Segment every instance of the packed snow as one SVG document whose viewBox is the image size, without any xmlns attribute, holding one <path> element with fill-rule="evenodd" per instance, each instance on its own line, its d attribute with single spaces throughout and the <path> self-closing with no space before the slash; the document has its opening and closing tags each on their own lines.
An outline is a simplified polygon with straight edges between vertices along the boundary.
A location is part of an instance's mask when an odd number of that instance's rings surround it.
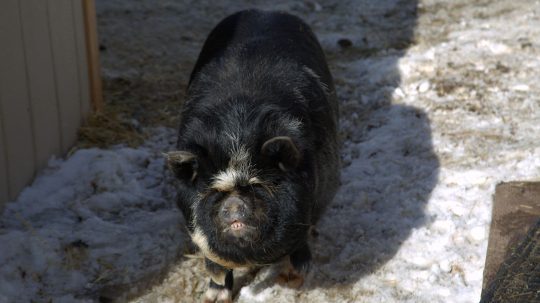
<svg viewBox="0 0 540 303">
<path fill-rule="evenodd" d="M 299 15 L 312 25 L 327 54 L 341 104 L 342 184 L 335 200 L 317 226 L 318 236 L 311 240 L 314 262 L 303 287 L 295 291 L 273 283 L 270 270 L 261 270 L 253 280 L 247 280 L 236 296 L 236 302 L 479 302 L 494 188 L 498 182 L 514 180 L 540 180 L 540 2 L 531 0 L 470 1 L 410 0 L 295 2 L 279 1 L 269 4 L 264 1 L 205 1 L 141 0 L 135 1 L 97 0 L 105 82 L 126 79 L 136 83 L 145 81 L 163 90 L 185 83 L 207 32 L 223 17 L 242 8 L 282 9 Z M 0 302 L 106 302 L 111 299 L 134 302 L 198 302 L 207 282 L 202 260 L 189 242 L 181 215 L 174 205 L 174 181 L 166 170 L 161 152 L 174 149 L 176 131 L 168 127 L 144 127 L 148 139 L 139 147 L 113 146 L 107 149 L 80 149 L 65 159 L 51 159 L 48 167 L 12 202 L 7 204 L 0 218 Z"/>
<path fill-rule="evenodd" d="M 168 147 L 174 131 L 161 129 L 154 131 L 154 137 L 138 149 L 118 147 L 107 150 L 91 149 L 80 150 L 65 160 L 52 159 L 48 166 L 32 184 L 23 191 L 15 202 L 7 205 L 0 221 L 0 241 L 2 248 L 0 255 L 0 302 L 44 302 L 53 297 L 55 302 L 76 302 L 75 297 L 88 302 L 105 284 L 117 284 L 132 283 L 134 278 L 147 271 L 154 272 L 160 270 L 176 259 L 182 244 L 186 239 L 179 232 L 179 212 L 174 209 L 168 196 L 163 169 L 164 163 L 159 150 Z"/>
</svg>

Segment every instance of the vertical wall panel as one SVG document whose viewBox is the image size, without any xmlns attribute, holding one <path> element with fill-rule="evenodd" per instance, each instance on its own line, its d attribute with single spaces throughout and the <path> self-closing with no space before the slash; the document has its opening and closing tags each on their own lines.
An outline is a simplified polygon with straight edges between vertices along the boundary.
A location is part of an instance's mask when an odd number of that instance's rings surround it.
<svg viewBox="0 0 540 303">
<path fill-rule="evenodd" d="M 95 111 L 102 111 L 104 104 L 102 90 L 102 86 L 101 71 L 99 59 L 99 45 L 97 33 L 97 22 L 95 4 L 95 0 L 82 0 L 83 6 L 86 47 L 88 62 L 90 85 L 90 94 L 92 102 L 92 106 Z"/>
<path fill-rule="evenodd" d="M 4 204 L 9 198 L 9 191 L 7 169 L 6 146 L 4 138 L 3 120 L 2 109 L 2 103 L 1 99 L 0 100 L 0 212 L 2 209 Z M 0 99 L 2 95 L 0 91 L 0 97 Z"/>
<path fill-rule="evenodd" d="M 86 120 L 87 116 L 91 111 L 91 106 L 89 82 L 89 69 L 86 49 L 85 34 L 83 5 L 82 0 L 72 1 L 73 9 L 72 17 L 74 25 L 77 53 L 80 94 L 81 115 L 83 120 Z"/>
<path fill-rule="evenodd" d="M 62 146 L 61 144 L 59 118 L 54 78 L 55 78 L 48 23 L 47 3 L 42 0 L 25 0 L 20 2 L 21 15 L 27 67 L 30 100 L 32 108 L 33 129 L 35 140 L 36 158 L 37 170 L 45 167 L 50 156 L 54 154 L 59 154 Z"/>
<path fill-rule="evenodd" d="M 32 179 L 36 171 L 44 166 L 51 155 L 62 156 L 76 141 L 77 130 L 83 118 L 91 112 L 91 95 L 96 93 L 90 87 L 90 75 L 89 58 L 93 58 L 97 65 L 97 53 L 92 57 L 88 55 L 88 32 L 95 36 L 95 25 L 87 29 L 88 6 L 94 5 L 92 0 L 0 0 L 0 210 L 6 201 L 15 199 L 19 193 Z"/>
<path fill-rule="evenodd" d="M 9 179 L 10 199 L 14 199 L 16 194 L 30 181 L 34 173 L 34 151 L 30 104 L 28 90 L 24 46 L 20 16 L 19 0 L 0 0 L 0 40 L 2 44 L 0 48 L 0 99 L 2 110 L 7 159 L 8 159 L 7 168 Z"/>
<path fill-rule="evenodd" d="M 72 18 L 73 9 L 71 0 L 48 0 L 49 10 L 49 22 L 53 53 L 58 102 L 59 104 L 60 124 L 62 133 L 62 148 L 64 152 L 68 150 L 76 140 L 77 130 L 81 122 L 81 114 L 78 70 L 77 51 Z"/>
</svg>

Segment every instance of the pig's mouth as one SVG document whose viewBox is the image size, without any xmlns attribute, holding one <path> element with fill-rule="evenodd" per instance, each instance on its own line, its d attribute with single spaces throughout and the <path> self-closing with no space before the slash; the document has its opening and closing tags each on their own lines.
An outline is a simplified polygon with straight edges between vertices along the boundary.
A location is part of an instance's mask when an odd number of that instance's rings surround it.
<svg viewBox="0 0 540 303">
<path fill-rule="evenodd" d="M 231 233 L 234 235 L 240 236 L 245 233 L 255 230 L 255 227 L 252 226 L 247 223 L 240 220 L 234 220 L 224 227 L 223 232 L 226 232 Z"/>
<path fill-rule="evenodd" d="M 247 226 L 242 222 L 238 220 L 234 220 L 230 225 L 230 229 L 234 231 L 241 230 Z"/>
<path fill-rule="evenodd" d="M 232 237 L 232 239 L 247 241 L 252 242 L 250 241 L 255 241 L 258 237 L 259 233 L 257 230 L 257 228 L 245 222 L 238 220 L 234 220 L 229 224 L 225 225 L 223 229 L 222 228 L 222 233 L 226 236 Z"/>
</svg>

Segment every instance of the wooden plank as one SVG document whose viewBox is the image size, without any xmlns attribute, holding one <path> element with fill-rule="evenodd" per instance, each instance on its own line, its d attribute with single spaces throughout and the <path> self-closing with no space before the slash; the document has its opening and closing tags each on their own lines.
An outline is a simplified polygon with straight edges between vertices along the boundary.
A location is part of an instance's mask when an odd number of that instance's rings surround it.
<svg viewBox="0 0 540 303">
<path fill-rule="evenodd" d="M 28 86 L 24 53 L 25 53 L 20 16 L 19 0 L 1 0 L 0 5 L 0 40 L 2 44 L 10 47 L 0 47 L 0 98 L 3 116 L 3 124 L 5 137 L 9 190 L 9 198 L 14 200 L 16 195 L 33 177 L 35 165 L 34 158 L 34 150 L 30 103 L 28 93 Z"/>
<path fill-rule="evenodd" d="M 77 130 L 81 123 L 80 92 L 78 76 L 78 68 L 76 44 L 72 18 L 73 9 L 71 0 L 48 0 L 49 16 L 49 22 L 54 62 L 54 66 L 58 100 L 62 141 L 62 151 L 67 152 L 75 142 L 77 137 Z"/>
<path fill-rule="evenodd" d="M 2 103 L 0 98 L 0 212 L 1 213 L 4 206 L 7 201 L 8 203 L 9 197 L 8 174 L 7 167 L 7 163 L 6 146 L 4 138 L 3 118 L 2 111 Z M 1 98 L 2 94 L 0 91 L 0 97 Z"/>
<path fill-rule="evenodd" d="M 54 154 L 60 154 L 62 144 L 61 142 L 58 108 L 54 78 L 55 80 L 54 69 L 48 23 L 48 18 L 47 3 L 42 0 L 26 0 L 21 2 L 21 17 L 26 58 L 30 101 L 32 109 L 33 128 L 36 152 L 36 164 L 38 170 L 45 167 L 50 156 Z"/>
<path fill-rule="evenodd" d="M 101 111 L 103 108 L 102 81 L 101 76 L 101 70 L 99 62 L 99 45 L 97 33 L 97 27 L 95 5 L 94 0 L 83 0 L 83 8 L 85 24 L 86 41 L 90 82 L 90 88 L 93 107 L 94 111 Z"/>
<path fill-rule="evenodd" d="M 509 257 L 512 252 L 523 240 L 526 236 L 528 231 L 540 218 L 540 182 L 510 182 L 498 184 L 495 191 L 492 216 L 492 220 L 489 237 L 487 254 L 484 271 L 483 284 L 484 291 L 490 284 L 502 263 Z"/>
<path fill-rule="evenodd" d="M 88 60 L 86 42 L 86 37 L 83 7 L 83 0 L 73 1 L 73 20 L 75 32 L 77 54 L 80 95 L 81 115 L 84 122 L 92 110 L 92 105 L 90 95 L 89 63 Z"/>
</svg>

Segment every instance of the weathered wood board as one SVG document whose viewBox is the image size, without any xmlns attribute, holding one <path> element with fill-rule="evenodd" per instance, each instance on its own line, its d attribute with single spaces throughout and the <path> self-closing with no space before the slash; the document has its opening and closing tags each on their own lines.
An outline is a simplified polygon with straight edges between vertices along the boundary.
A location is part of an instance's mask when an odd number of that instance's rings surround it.
<svg viewBox="0 0 540 303">
<path fill-rule="evenodd" d="M 492 221 L 491 225 L 484 273 L 482 302 L 495 302 L 501 298 L 492 301 L 498 291 L 500 297 L 503 291 L 513 296 L 513 299 L 508 298 L 508 302 L 534 302 L 534 295 L 540 301 L 540 259 L 540 182 L 511 182 L 498 184 L 494 197 Z"/>
</svg>

